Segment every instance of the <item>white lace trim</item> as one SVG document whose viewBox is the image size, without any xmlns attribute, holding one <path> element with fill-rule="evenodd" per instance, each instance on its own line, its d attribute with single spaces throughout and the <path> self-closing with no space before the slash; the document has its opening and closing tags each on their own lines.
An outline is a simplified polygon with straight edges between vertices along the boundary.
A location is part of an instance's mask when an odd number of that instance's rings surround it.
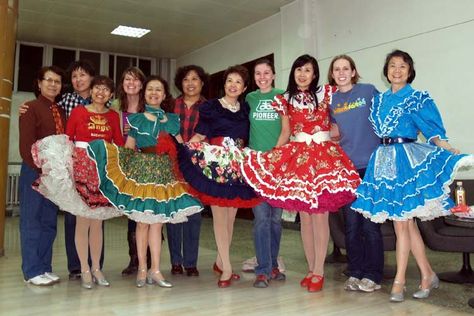
<svg viewBox="0 0 474 316">
<path fill-rule="evenodd" d="M 292 183 L 299 183 L 303 184 L 303 189 L 300 189 L 308 196 L 312 196 L 311 200 L 301 196 L 283 197 L 266 193 L 262 188 L 251 182 L 244 169 L 243 163 L 241 165 L 241 172 L 247 183 L 249 185 L 260 195 L 267 198 L 284 202 L 291 200 L 296 200 L 308 204 L 313 208 L 318 208 L 319 204 L 318 196 L 314 191 L 306 189 L 309 186 L 315 186 L 315 184 L 307 181 L 303 181 L 299 179 L 287 179 L 279 182 L 284 185 L 281 189 L 288 192 L 293 190 L 290 188 L 293 187 Z M 251 168 L 253 174 L 261 186 L 273 191 L 277 188 L 262 180 L 257 171 L 251 163 L 251 158 L 250 154 L 247 158 L 247 166 Z M 326 190 L 333 194 L 343 192 L 349 192 L 355 194 L 356 189 L 352 188 L 340 188 L 335 190 L 325 186 L 320 192 Z M 262 166 L 261 159 L 261 152 L 256 152 L 257 157 L 256 158 L 261 170 L 271 177 L 274 182 L 278 182 L 269 171 Z M 344 179 L 339 176 L 339 172 L 334 172 L 329 175 L 338 175 L 336 181 L 330 181 L 330 183 L 336 183 Z M 355 173 L 355 170 L 350 171 L 346 169 L 345 170 L 348 174 Z M 318 182 L 320 177 L 324 177 L 326 175 L 320 175 L 314 180 Z M 329 181 L 325 181 L 326 184 Z"/>
<path fill-rule="evenodd" d="M 86 204 L 76 189 L 73 173 L 73 165 L 72 154 L 74 149 L 74 145 L 69 139 L 68 135 L 51 135 L 35 143 L 38 150 L 38 161 L 34 161 L 43 170 L 40 183 L 37 189 L 40 193 L 57 205 L 60 209 L 68 212 L 74 215 L 94 219 L 99 219 L 103 220 L 124 215 L 119 210 L 114 207 L 104 207 L 92 208 Z"/>
<path fill-rule="evenodd" d="M 187 208 L 180 210 L 177 212 L 172 213 L 170 217 L 169 217 L 164 214 L 156 214 L 151 210 L 146 210 L 143 212 L 135 210 L 129 211 L 124 211 L 125 215 L 131 219 L 137 222 L 148 224 L 165 223 L 180 223 L 188 221 L 188 216 L 201 212 L 203 208 L 200 206 L 191 206 Z M 124 208 L 123 206 L 119 206 L 119 208 Z"/>
</svg>

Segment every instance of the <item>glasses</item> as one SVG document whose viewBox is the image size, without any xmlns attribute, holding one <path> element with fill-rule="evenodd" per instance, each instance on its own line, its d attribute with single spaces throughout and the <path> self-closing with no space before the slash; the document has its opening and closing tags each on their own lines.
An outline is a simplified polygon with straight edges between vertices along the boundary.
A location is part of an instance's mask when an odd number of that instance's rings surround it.
<svg viewBox="0 0 474 316">
<path fill-rule="evenodd" d="M 107 92 L 111 92 L 111 89 L 106 86 L 98 85 L 100 86 L 95 85 L 97 86 L 93 86 L 92 90 L 93 89 L 97 91 Z"/>
<path fill-rule="evenodd" d="M 57 85 L 61 85 L 62 81 L 61 83 L 61 80 L 55 80 L 51 78 L 43 78 L 42 80 L 46 81 L 48 84 L 55 85 L 53 84 Z"/>
</svg>

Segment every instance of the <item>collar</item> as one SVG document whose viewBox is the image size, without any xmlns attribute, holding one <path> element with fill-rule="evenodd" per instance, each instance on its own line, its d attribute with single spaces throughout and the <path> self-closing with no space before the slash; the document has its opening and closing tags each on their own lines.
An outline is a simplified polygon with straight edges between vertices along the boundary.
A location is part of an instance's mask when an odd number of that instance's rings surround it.
<svg viewBox="0 0 474 316">
<path fill-rule="evenodd" d="M 160 108 L 156 108 L 151 106 L 147 104 L 145 106 L 145 111 L 155 116 L 160 120 L 163 119 L 165 111 Z"/>
<path fill-rule="evenodd" d="M 80 94 L 75 91 L 74 90 L 73 94 L 77 101 L 82 105 L 88 105 L 92 103 L 92 101 L 91 96 L 87 97 L 88 98 L 83 98 Z"/>
<path fill-rule="evenodd" d="M 400 98 L 404 98 L 411 94 L 412 93 L 414 89 L 412 88 L 410 84 L 406 84 L 403 88 L 394 93 L 392 91 L 390 87 L 385 93 L 385 95 L 389 97 L 391 96 L 395 96 Z"/>
</svg>

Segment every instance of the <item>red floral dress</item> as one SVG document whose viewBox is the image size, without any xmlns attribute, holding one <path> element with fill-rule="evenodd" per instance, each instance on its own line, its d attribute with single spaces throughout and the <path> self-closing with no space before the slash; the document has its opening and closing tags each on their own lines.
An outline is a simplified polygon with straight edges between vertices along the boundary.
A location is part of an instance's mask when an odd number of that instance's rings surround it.
<svg viewBox="0 0 474 316">
<path fill-rule="evenodd" d="M 332 93 L 330 86 L 324 86 L 316 93 L 319 101 L 318 107 L 312 95 L 307 92 L 301 92 L 288 101 L 288 95 L 277 96 L 273 106 L 280 114 L 289 116 L 291 132 L 290 142 L 283 146 L 264 152 L 249 150 L 242 164 L 242 172 L 249 185 L 273 206 L 292 211 L 304 211 L 310 213 L 332 212 L 355 199 L 354 193 L 360 181 L 357 171 L 352 163 L 339 145 L 329 140 L 329 132 L 330 124 L 329 109 Z"/>
</svg>

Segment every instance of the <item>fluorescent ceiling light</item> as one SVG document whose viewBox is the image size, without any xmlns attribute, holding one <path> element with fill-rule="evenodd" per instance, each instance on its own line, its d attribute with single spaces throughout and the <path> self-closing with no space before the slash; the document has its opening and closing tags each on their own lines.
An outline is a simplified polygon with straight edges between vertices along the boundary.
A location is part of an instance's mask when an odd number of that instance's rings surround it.
<svg viewBox="0 0 474 316">
<path fill-rule="evenodd" d="M 145 29 L 132 27 L 119 25 L 119 26 L 112 31 L 111 34 L 131 37 L 140 38 L 146 34 L 150 32 L 150 30 L 149 29 Z"/>
</svg>

